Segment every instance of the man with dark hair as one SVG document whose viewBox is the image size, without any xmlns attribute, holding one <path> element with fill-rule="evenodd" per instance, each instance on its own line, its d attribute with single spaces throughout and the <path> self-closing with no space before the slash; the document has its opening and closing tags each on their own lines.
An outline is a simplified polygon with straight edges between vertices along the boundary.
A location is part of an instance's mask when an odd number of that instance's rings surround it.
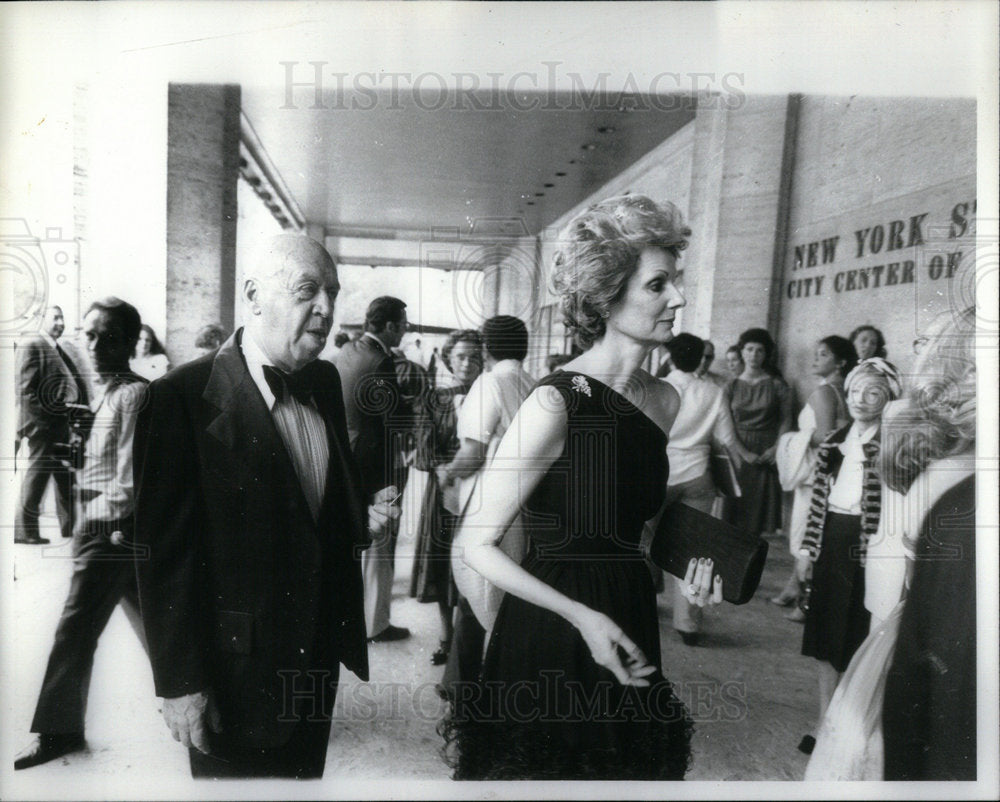
<svg viewBox="0 0 1000 802">
<path fill-rule="evenodd" d="M 667 452 L 670 468 L 665 503 L 682 503 L 706 513 L 711 513 L 716 493 L 710 470 L 710 453 L 713 440 L 719 442 L 736 462 L 754 457 L 744 449 L 736 436 L 731 414 L 722 389 L 706 378 L 699 377 L 696 372 L 702 363 L 705 347 L 704 341 L 689 333 L 679 333 L 666 344 L 673 368 L 664 380 L 677 389 L 681 403 L 669 434 Z M 692 646 L 698 643 L 702 609 L 688 602 L 684 594 L 685 586 L 681 580 L 674 580 L 673 624 L 685 644 Z"/>
<path fill-rule="evenodd" d="M 137 414 L 144 400 L 146 381 L 129 370 L 129 360 L 139 336 L 140 318 L 136 309 L 118 298 L 107 298 L 93 302 L 84 319 L 84 334 L 93 366 L 97 373 L 95 418 L 88 437 L 77 489 L 82 512 L 73 535 L 74 569 L 70 589 L 56 633 L 32 725 L 36 737 L 15 759 L 15 769 L 28 768 L 84 748 L 85 711 L 94 656 L 99 638 L 119 601 L 144 645 L 136 586 L 133 537 L 134 498 L 132 472 L 132 448 Z"/>
<path fill-rule="evenodd" d="M 39 534 L 39 508 L 50 479 L 54 482 L 57 515 L 63 538 L 70 538 L 73 529 L 71 472 L 62 462 L 66 455 L 61 451 L 71 440 L 71 404 L 86 407 L 89 400 L 88 388 L 72 359 L 57 342 L 65 328 L 63 312 L 59 306 L 50 306 L 45 310 L 40 333 L 16 345 L 16 364 L 18 417 L 17 439 L 27 438 L 29 451 L 15 518 L 15 543 L 42 544 L 51 542 Z"/>
<path fill-rule="evenodd" d="M 405 412 L 391 350 L 398 347 L 407 329 L 406 304 L 398 298 L 383 296 L 373 300 L 367 308 L 364 333 L 359 339 L 344 344 L 334 360 L 340 373 L 350 446 L 361 472 L 364 492 L 369 498 L 390 485 L 397 485 L 394 467 L 394 455 L 398 452 L 410 424 L 397 419 Z M 365 620 L 368 637 L 373 642 L 395 641 L 410 637 L 409 629 L 391 624 L 390 606 L 394 567 L 394 556 L 397 528 L 389 525 L 361 557 L 365 588 Z"/>
<path fill-rule="evenodd" d="M 713 343 L 708 340 L 704 340 L 704 349 L 701 361 L 695 373 L 699 378 L 706 379 L 722 388 L 728 380 L 723 376 L 710 370 L 715 358 L 715 348 Z"/>
<path fill-rule="evenodd" d="M 151 384 L 148 405 L 140 412 L 136 441 L 136 543 L 145 550 L 137 561 L 138 584 L 156 691 L 163 699 L 163 715 L 174 737 L 188 747 L 193 777 L 269 776 L 315 778 L 323 775 L 341 663 L 365 681 L 369 677 L 363 615 L 363 588 L 357 552 L 399 512 L 389 506 L 393 487 L 366 508 L 360 477 L 350 452 L 337 368 L 318 358 L 329 335 L 339 285 L 335 263 L 321 244 L 304 235 L 281 234 L 266 243 L 241 289 L 248 320 L 217 352 L 176 369 Z"/>
<path fill-rule="evenodd" d="M 471 386 L 459 412 L 456 431 L 461 446 L 451 462 L 437 469 L 442 486 L 462 479 L 460 496 L 464 507 L 477 507 L 480 501 L 477 491 L 478 474 L 489 463 L 521 404 L 530 393 L 535 381 L 521 366 L 528 352 L 529 335 L 524 322 L 513 316 L 501 315 L 488 319 L 482 326 L 485 355 L 485 369 Z M 452 642 L 442 683 L 444 695 L 452 695 L 462 682 L 475 682 L 480 672 L 486 630 L 492 626 L 501 594 L 459 560 L 453 560 L 453 569 L 462 594 L 459 599 Z M 523 556 L 525 543 L 520 524 L 517 520 L 508 530 L 500 546 L 518 562 Z"/>
</svg>

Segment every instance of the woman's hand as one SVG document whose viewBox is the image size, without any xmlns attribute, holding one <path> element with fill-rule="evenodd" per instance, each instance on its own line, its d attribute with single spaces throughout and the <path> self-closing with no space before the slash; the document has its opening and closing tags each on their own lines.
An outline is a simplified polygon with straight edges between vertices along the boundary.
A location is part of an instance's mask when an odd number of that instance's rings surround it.
<svg viewBox="0 0 1000 802">
<path fill-rule="evenodd" d="M 761 454 L 758 458 L 758 462 L 762 464 L 766 464 L 770 465 L 775 463 L 775 460 L 777 445 L 773 445 Z"/>
<path fill-rule="evenodd" d="M 813 563 L 809 556 L 804 554 L 799 554 L 796 560 L 795 570 L 798 581 L 803 583 L 811 579 Z"/>
<path fill-rule="evenodd" d="M 650 682 L 644 678 L 656 671 L 655 666 L 651 665 L 641 650 L 608 616 L 584 606 L 575 623 L 579 631 L 587 644 L 595 661 L 612 672 L 623 685 L 648 686 Z M 619 649 L 624 651 L 626 658 L 623 662 L 619 654 Z"/>
<path fill-rule="evenodd" d="M 709 558 L 692 559 L 689 562 L 688 568 L 684 580 L 684 590 L 683 594 L 689 603 L 702 607 L 709 605 L 720 604 L 723 600 L 723 584 L 721 575 L 712 579 L 713 567 L 713 561 Z"/>
</svg>

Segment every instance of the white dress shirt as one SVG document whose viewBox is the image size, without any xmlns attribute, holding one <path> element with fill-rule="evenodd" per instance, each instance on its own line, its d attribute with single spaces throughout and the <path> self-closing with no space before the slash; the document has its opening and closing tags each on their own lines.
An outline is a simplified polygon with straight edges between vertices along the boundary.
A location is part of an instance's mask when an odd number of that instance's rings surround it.
<svg viewBox="0 0 1000 802">
<path fill-rule="evenodd" d="M 500 441 L 517 411 L 535 384 L 535 380 L 522 367 L 521 362 L 510 359 L 497 362 L 489 372 L 482 373 L 471 386 L 457 419 L 457 435 L 460 440 L 468 438 L 487 445 L 493 440 Z"/>
<path fill-rule="evenodd" d="M 240 345 L 250 374 L 274 420 L 277 429 L 287 449 L 314 520 L 318 520 L 325 493 L 329 462 L 329 442 L 325 423 L 312 398 L 307 406 L 299 402 L 288 392 L 283 400 L 276 399 L 265 378 L 263 370 L 264 365 L 274 365 L 255 341 L 249 332 L 245 331 Z"/>
<path fill-rule="evenodd" d="M 111 386 L 94 383 L 99 396 L 94 402 L 95 415 L 92 427 L 84 448 L 84 463 L 78 479 L 83 505 L 84 518 L 88 521 L 113 521 L 130 517 L 134 512 L 133 463 L 133 443 L 136 421 L 145 391 L 145 385 L 137 380 L 129 383 L 117 383 Z"/>
<path fill-rule="evenodd" d="M 670 431 L 667 448 L 669 467 L 668 487 L 700 478 L 709 470 L 709 461 L 712 439 L 717 440 L 728 448 L 734 448 L 736 444 L 735 430 L 723 390 L 711 380 L 675 369 L 662 380 L 670 384 L 678 391 L 681 400 L 678 412 Z"/>
</svg>

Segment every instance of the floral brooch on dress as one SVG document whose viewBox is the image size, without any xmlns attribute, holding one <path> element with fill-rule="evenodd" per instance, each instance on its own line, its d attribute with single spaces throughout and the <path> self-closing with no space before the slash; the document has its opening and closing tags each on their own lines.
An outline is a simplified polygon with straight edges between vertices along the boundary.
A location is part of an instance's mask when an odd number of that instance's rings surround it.
<svg viewBox="0 0 1000 802">
<path fill-rule="evenodd" d="M 572 389 L 577 392 L 583 393 L 590 397 L 592 396 L 591 389 L 585 377 L 581 375 L 577 375 L 572 378 Z"/>
</svg>

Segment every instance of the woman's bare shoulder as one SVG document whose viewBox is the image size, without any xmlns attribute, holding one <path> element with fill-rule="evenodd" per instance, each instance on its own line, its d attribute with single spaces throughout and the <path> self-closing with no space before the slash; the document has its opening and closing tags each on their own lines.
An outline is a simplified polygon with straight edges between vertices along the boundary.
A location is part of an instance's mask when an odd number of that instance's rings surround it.
<svg viewBox="0 0 1000 802">
<path fill-rule="evenodd" d="M 640 395 L 643 402 L 639 404 L 641 409 L 663 429 L 665 433 L 669 432 L 680 406 L 680 395 L 674 386 L 665 380 L 659 379 L 641 368 L 636 375 L 641 391 Z"/>
</svg>

